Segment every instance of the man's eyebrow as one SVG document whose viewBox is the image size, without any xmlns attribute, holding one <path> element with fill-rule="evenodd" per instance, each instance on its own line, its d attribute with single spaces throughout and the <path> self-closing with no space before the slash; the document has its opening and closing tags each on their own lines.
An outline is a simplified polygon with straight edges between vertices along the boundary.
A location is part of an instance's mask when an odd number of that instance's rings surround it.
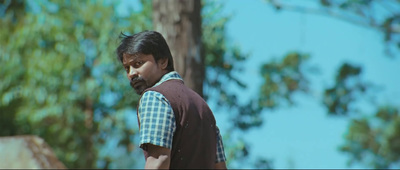
<svg viewBox="0 0 400 170">
<path fill-rule="evenodd" d="M 141 55 L 135 54 L 125 54 L 123 55 L 127 55 L 128 59 L 127 59 L 123 61 L 127 61 L 122 63 L 125 64 L 126 64 L 131 62 L 137 59 L 141 58 Z"/>
</svg>

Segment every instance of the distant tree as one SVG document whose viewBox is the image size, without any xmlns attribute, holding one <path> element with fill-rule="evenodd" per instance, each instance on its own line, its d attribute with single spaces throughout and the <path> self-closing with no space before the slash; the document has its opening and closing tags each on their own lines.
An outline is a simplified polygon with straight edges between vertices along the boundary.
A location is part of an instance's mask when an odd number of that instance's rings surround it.
<svg viewBox="0 0 400 170">
<path fill-rule="evenodd" d="M 307 62 L 310 56 L 306 54 L 301 54 L 296 52 L 292 52 L 283 57 L 282 61 L 273 60 L 266 63 L 261 67 L 261 75 L 264 80 L 264 82 L 260 88 L 259 106 L 265 108 L 273 109 L 284 106 L 290 106 L 294 104 L 294 102 L 292 99 L 292 95 L 297 92 L 309 93 L 309 81 L 307 77 L 307 70 L 312 67 L 307 67 Z"/>
<path fill-rule="evenodd" d="M 377 30 L 383 34 L 383 39 L 387 46 L 386 51 L 389 56 L 395 56 L 396 52 L 399 52 L 400 44 L 400 2 L 397 0 L 387 0 L 383 1 L 375 0 L 319 0 L 320 7 L 309 7 L 292 3 L 285 0 L 264 0 L 273 6 L 276 10 L 287 10 L 299 12 L 326 16 L 335 18 L 353 24 Z"/>
<path fill-rule="evenodd" d="M 365 94 L 366 91 L 371 85 L 361 80 L 360 75 L 362 72 L 362 67 L 352 65 L 348 63 L 344 63 L 339 69 L 337 74 L 335 78 L 335 85 L 332 87 L 325 90 L 324 95 L 323 103 L 327 108 L 329 114 L 336 115 L 347 115 L 356 112 L 355 108 L 351 105 L 362 95 Z"/>
<path fill-rule="evenodd" d="M 0 90 L 0 127 L 0 134 L 4 136 L 32 134 L 42 137 L 54 150 L 59 159 L 69 168 L 107 168 L 125 166 L 115 164 L 119 156 L 104 147 L 112 142 L 116 142 L 115 148 L 120 147 L 125 148 L 125 152 L 119 152 L 126 155 L 136 148 L 131 140 L 136 131 L 125 118 L 128 114 L 127 110 L 134 110 L 137 99 L 127 83 L 122 70 L 116 60 L 114 51 L 118 41 L 117 37 L 121 30 L 132 30 L 130 21 L 135 21 L 135 27 L 142 30 L 150 26 L 142 14 L 132 13 L 128 16 L 120 16 L 117 12 L 117 1 L 6 1 L 2 0 L 0 14 L 0 71 L 1 75 Z M 136 160 L 132 157 L 125 162 L 129 164 L 134 164 Z"/>
<path fill-rule="evenodd" d="M 352 120 L 346 136 L 346 142 L 341 146 L 341 150 L 350 156 L 349 166 L 355 163 L 360 163 L 373 168 L 400 168 L 399 149 L 400 133 L 398 132 L 400 128 L 398 118 L 399 106 L 384 106 L 371 102 L 371 106 L 376 106 L 377 111 L 373 117 L 366 113 L 362 114 L 356 105 L 358 101 L 366 98 L 374 92 L 375 85 L 362 80 L 361 73 L 363 69 L 359 66 L 354 65 L 347 63 L 343 63 L 340 67 L 336 76 L 334 85 L 324 90 L 322 102 L 326 108 L 328 114 L 333 115 L 349 116 Z M 346 0 L 342 1 L 336 0 L 319 0 L 319 7 L 308 7 L 282 0 L 265 0 L 277 10 L 288 10 L 311 14 L 322 15 L 339 19 L 360 26 L 370 28 L 382 33 L 386 47 L 386 51 L 388 56 L 396 57 L 399 52 L 400 46 L 400 1 L 396 0 L 379 1 L 367 0 Z"/>
<path fill-rule="evenodd" d="M 350 156 L 349 165 L 353 165 L 355 163 L 362 163 L 368 167 L 380 169 L 398 169 L 400 165 L 400 116 L 398 107 L 392 106 L 384 106 L 379 108 L 373 116 L 365 116 L 361 118 L 354 119 L 351 121 L 349 129 L 346 135 L 346 142 L 341 146 L 341 150 Z"/>
<path fill-rule="evenodd" d="M 398 106 L 390 106 L 392 105 L 382 106 L 371 102 L 371 106 L 376 106 L 377 110 L 376 113 L 371 116 L 367 113 L 361 114 L 355 103 L 362 98 L 367 98 L 367 92 L 372 90 L 374 86 L 371 84 L 364 81 L 360 78 L 362 71 L 361 67 L 355 66 L 345 63 L 339 69 L 334 87 L 326 89 L 324 95 L 324 104 L 327 108 L 330 115 L 337 115 L 348 116 L 352 117 L 345 139 L 345 143 L 341 145 L 340 150 L 350 156 L 348 163 L 350 166 L 356 163 L 361 163 L 367 167 L 376 168 L 400 168 L 400 132 L 400 127 L 399 110 Z"/>
</svg>

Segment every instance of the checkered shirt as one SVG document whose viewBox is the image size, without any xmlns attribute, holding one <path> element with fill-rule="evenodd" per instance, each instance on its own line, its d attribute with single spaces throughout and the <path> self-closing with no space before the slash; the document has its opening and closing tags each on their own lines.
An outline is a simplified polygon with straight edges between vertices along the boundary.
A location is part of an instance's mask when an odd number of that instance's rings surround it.
<svg viewBox="0 0 400 170">
<path fill-rule="evenodd" d="M 140 123 L 140 146 L 142 149 L 143 145 L 147 143 L 171 149 L 172 145 L 173 136 L 176 129 L 174 113 L 172 108 L 168 100 L 161 94 L 157 92 L 153 91 L 146 91 L 142 96 L 139 102 L 138 114 Z M 223 145 L 222 138 L 217 126 L 217 145 L 216 162 L 222 162 L 226 161 Z M 168 80 L 177 79 L 182 80 L 182 79 L 177 72 L 173 71 L 163 76 L 160 81 L 153 86 L 154 87 Z"/>
</svg>

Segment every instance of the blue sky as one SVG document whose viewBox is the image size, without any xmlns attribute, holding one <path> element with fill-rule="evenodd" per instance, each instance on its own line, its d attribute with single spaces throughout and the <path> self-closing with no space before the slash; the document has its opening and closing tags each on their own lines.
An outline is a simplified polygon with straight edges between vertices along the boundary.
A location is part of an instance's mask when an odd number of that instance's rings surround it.
<svg viewBox="0 0 400 170">
<path fill-rule="evenodd" d="M 296 106 L 270 111 L 264 111 L 264 125 L 260 128 L 252 130 L 244 136 L 251 146 L 251 154 L 261 156 L 273 160 L 274 168 L 347 168 L 346 163 L 349 157 L 338 151 L 338 147 L 344 142 L 344 136 L 348 126 L 349 118 L 328 116 L 325 109 L 320 102 L 322 89 L 333 85 L 336 71 L 343 62 L 349 62 L 363 67 L 362 79 L 380 86 L 384 88 L 375 99 L 377 103 L 387 103 L 400 106 L 400 80 L 397 75 L 400 71 L 400 54 L 396 53 L 397 58 L 391 58 L 385 57 L 383 35 L 374 30 L 329 17 L 285 11 L 276 11 L 264 1 L 260 0 L 242 1 L 244 0 L 224 0 L 224 14 L 233 14 L 232 18 L 227 25 L 227 34 L 231 43 L 239 45 L 242 51 L 250 54 L 250 58 L 245 63 L 245 72 L 238 74 L 245 82 L 249 82 L 248 89 L 242 92 L 241 100 L 245 100 L 254 95 L 258 95 L 258 89 L 262 82 L 259 75 L 259 69 L 262 64 L 274 58 L 280 58 L 292 50 L 311 54 L 310 64 L 318 66 L 320 72 L 309 75 L 313 93 L 312 97 L 299 94 L 295 96 Z M 358 103 L 363 113 L 374 113 L 373 107 L 366 100 Z M 217 113 L 216 117 L 222 132 L 228 127 L 225 115 Z M 300 1 L 311 4 L 319 1 Z M 249 165 L 242 165 L 242 168 L 253 168 Z M 210 103 L 212 110 L 216 109 L 214 104 Z M 362 165 L 356 165 L 352 168 L 362 168 Z"/>
</svg>

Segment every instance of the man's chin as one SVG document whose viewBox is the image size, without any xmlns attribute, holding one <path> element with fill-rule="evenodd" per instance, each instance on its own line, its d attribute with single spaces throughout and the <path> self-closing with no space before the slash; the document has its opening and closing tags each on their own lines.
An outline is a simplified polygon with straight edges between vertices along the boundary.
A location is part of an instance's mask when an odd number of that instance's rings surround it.
<svg viewBox="0 0 400 170">
<path fill-rule="evenodd" d="M 135 92 L 139 95 L 140 95 L 144 92 L 145 88 L 141 87 L 137 87 L 139 88 L 134 88 Z"/>
<path fill-rule="evenodd" d="M 137 94 L 140 95 L 142 95 L 140 94 L 144 91 L 139 89 L 134 89 Z"/>
</svg>

